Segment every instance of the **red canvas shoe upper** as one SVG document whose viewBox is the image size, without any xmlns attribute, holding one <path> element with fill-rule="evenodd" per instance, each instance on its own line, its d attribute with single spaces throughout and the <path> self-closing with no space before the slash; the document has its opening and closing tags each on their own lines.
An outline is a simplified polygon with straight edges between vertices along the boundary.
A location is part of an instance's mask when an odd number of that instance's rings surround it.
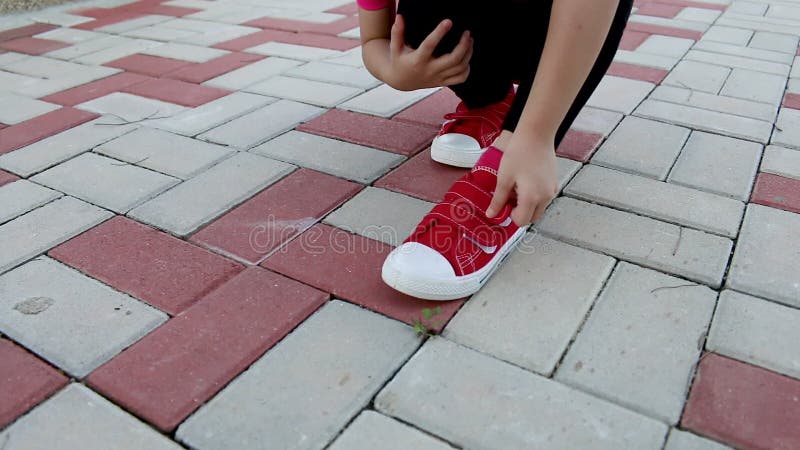
<svg viewBox="0 0 800 450">
<path fill-rule="evenodd" d="M 455 112 L 444 115 L 445 121 L 438 135 L 454 133 L 463 134 L 471 137 L 478 141 L 480 148 L 487 148 L 501 132 L 504 120 L 513 102 L 515 94 L 513 86 L 507 95 L 502 101 L 480 108 L 469 109 L 463 102 L 459 103 Z"/>
<path fill-rule="evenodd" d="M 472 170 L 457 181 L 445 195 L 443 201 L 437 205 L 425 216 L 412 234 L 404 242 L 416 242 L 433 249 L 445 257 L 453 268 L 456 275 L 461 276 L 472 273 L 486 266 L 519 228 L 510 218 L 510 213 L 513 206 L 509 202 L 496 218 L 487 218 L 485 212 L 491 202 L 497 179 L 497 172 L 503 153 L 491 145 L 484 153 Z"/>
</svg>

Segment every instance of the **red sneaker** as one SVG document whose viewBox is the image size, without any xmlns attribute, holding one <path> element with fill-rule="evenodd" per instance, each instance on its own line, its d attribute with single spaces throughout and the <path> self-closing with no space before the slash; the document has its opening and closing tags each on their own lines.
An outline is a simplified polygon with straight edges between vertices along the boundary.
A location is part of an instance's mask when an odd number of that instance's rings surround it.
<svg viewBox="0 0 800 450">
<path fill-rule="evenodd" d="M 513 204 L 507 204 L 497 218 L 488 219 L 484 213 L 490 204 L 497 179 L 497 172 L 503 153 L 491 145 L 470 172 L 456 182 L 446 194 L 442 202 L 435 206 L 422 220 L 413 233 L 387 256 L 382 269 L 382 278 L 390 287 L 415 297 L 433 300 L 452 300 L 472 294 L 479 290 L 526 232 L 526 227 L 520 228 L 509 218 Z"/>
<path fill-rule="evenodd" d="M 482 108 L 469 109 L 463 102 L 459 103 L 455 112 L 445 115 L 446 121 L 443 125 L 438 135 L 433 141 L 431 148 L 432 159 L 438 162 L 458 167 L 472 168 L 487 147 L 492 144 L 496 137 L 501 133 L 504 120 L 514 100 L 515 92 L 513 85 L 506 97 L 501 101 Z"/>
</svg>

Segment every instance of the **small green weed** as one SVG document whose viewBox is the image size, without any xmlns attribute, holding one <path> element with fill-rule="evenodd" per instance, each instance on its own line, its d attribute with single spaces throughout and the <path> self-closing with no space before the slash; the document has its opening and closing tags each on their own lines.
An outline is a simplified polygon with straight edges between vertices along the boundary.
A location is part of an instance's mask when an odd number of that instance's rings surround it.
<svg viewBox="0 0 800 450">
<path fill-rule="evenodd" d="M 429 337 L 439 333 L 434 329 L 440 325 L 442 321 L 433 321 L 432 319 L 441 313 L 441 307 L 437 307 L 433 309 L 426 308 L 421 311 L 422 317 L 414 320 L 413 327 L 414 331 L 419 335 L 425 337 Z"/>
</svg>

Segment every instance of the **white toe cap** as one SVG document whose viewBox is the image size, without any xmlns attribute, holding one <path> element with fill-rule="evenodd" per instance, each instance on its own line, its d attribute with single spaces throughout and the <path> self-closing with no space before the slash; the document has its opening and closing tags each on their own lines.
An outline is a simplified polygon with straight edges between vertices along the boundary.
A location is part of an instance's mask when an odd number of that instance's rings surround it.
<svg viewBox="0 0 800 450">
<path fill-rule="evenodd" d="M 472 137 L 464 134 L 456 133 L 450 133 L 441 135 L 436 138 L 438 145 L 465 151 L 482 151 L 481 147 L 478 141 Z"/>
<path fill-rule="evenodd" d="M 440 279 L 447 280 L 455 278 L 455 273 L 451 265 L 445 257 L 436 251 L 422 244 L 415 242 L 407 242 L 394 249 L 387 258 L 384 264 L 384 268 L 390 268 L 392 273 L 393 272 L 405 278 Z"/>
</svg>

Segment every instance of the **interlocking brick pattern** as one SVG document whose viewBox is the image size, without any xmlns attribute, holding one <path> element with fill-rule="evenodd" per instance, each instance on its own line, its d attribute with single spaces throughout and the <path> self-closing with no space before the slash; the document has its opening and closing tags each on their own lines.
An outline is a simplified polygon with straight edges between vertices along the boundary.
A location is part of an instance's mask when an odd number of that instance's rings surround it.
<svg viewBox="0 0 800 450">
<path fill-rule="evenodd" d="M 356 6 L 351 0 L 93 0 L 0 19 L 0 449 L 170 449 L 183 448 L 477 449 L 794 450 L 800 448 L 800 355 L 797 348 L 800 309 L 800 4 L 793 0 L 634 0 L 634 10 L 607 75 L 557 149 L 560 196 L 479 294 L 445 304 L 410 298 L 389 288 L 379 279 L 383 259 L 464 171 L 431 161 L 429 146 L 444 118 L 460 101 L 448 88 L 401 93 L 372 76 L 362 63 Z M 415 336 L 414 327 L 440 336 Z"/>
</svg>

